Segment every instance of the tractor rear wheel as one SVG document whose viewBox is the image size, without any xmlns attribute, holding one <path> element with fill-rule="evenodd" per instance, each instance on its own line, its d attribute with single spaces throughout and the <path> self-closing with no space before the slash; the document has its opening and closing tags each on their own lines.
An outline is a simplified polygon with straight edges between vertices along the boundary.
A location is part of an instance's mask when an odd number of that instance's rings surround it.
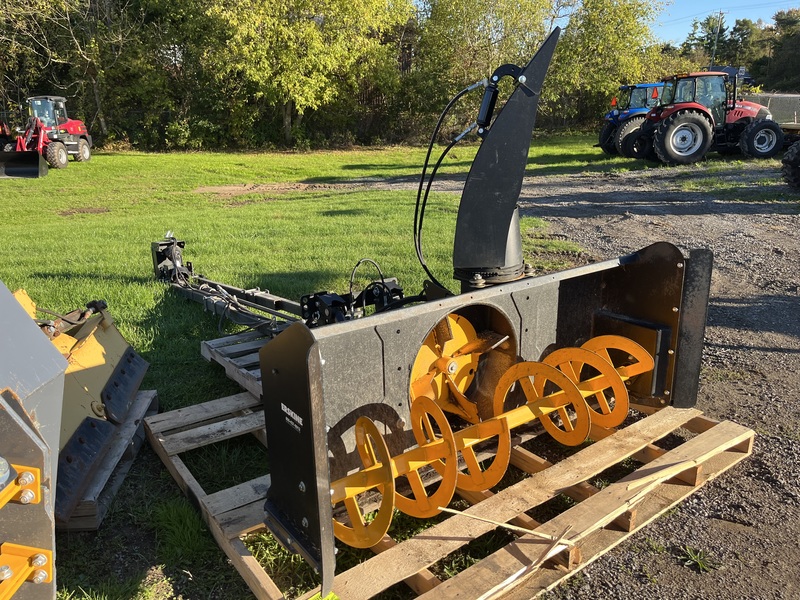
<svg viewBox="0 0 800 600">
<path fill-rule="evenodd" d="M 605 154 L 613 156 L 617 154 L 617 149 L 615 146 L 615 134 L 617 127 L 612 121 L 606 121 L 601 130 L 599 136 L 599 146 Z"/>
<path fill-rule="evenodd" d="M 46 160 L 52 168 L 59 169 L 67 168 L 68 162 L 68 153 L 63 143 L 59 142 L 52 142 L 47 145 L 46 152 Z"/>
<path fill-rule="evenodd" d="M 740 136 L 739 143 L 742 153 L 749 158 L 770 158 L 776 155 L 783 147 L 784 135 L 782 130 L 778 124 L 771 120 L 757 120 L 749 124 L 743 131 Z"/>
<path fill-rule="evenodd" d="M 75 157 L 75 162 L 86 162 L 90 160 L 91 156 L 91 152 L 90 147 L 87 140 L 81 138 L 78 142 L 78 151 Z"/>
<path fill-rule="evenodd" d="M 616 131 L 614 143 L 619 154 L 628 158 L 636 158 L 627 154 L 626 153 L 626 140 L 633 134 L 638 131 L 640 127 L 645 121 L 645 117 L 642 116 L 632 117 L 620 124 Z"/>
<path fill-rule="evenodd" d="M 712 127 L 707 118 L 698 112 L 687 111 L 673 114 L 660 124 L 654 135 L 654 149 L 660 160 L 669 165 L 678 165 L 693 164 L 704 158 L 713 143 Z"/>
<path fill-rule="evenodd" d="M 785 182 L 791 187 L 800 190 L 800 141 L 796 142 L 787 150 L 782 159 L 782 175 Z"/>
</svg>

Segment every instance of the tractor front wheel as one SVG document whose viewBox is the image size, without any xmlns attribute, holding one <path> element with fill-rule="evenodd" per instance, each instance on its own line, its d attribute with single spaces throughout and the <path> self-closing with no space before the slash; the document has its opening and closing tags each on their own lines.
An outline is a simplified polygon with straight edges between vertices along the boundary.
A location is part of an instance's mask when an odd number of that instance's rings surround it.
<svg viewBox="0 0 800 600">
<path fill-rule="evenodd" d="M 47 145 L 46 152 L 46 159 L 50 166 L 55 169 L 62 169 L 68 167 L 68 154 L 66 148 L 62 142 L 52 142 Z"/>
<path fill-rule="evenodd" d="M 605 154 L 613 156 L 617 154 L 617 149 L 615 145 L 615 134 L 617 127 L 612 121 L 606 121 L 601 130 L 599 136 L 599 146 Z"/>
<path fill-rule="evenodd" d="M 86 162 L 90 160 L 91 156 L 91 152 L 90 147 L 88 141 L 84 139 L 80 139 L 78 142 L 78 151 L 75 157 L 75 162 Z"/>
<path fill-rule="evenodd" d="M 642 116 L 632 117 L 620 124 L 616 131 L 614 143 L 619 154 L 628 158 L 637 158 L 634 156 L 630 156 L 626 153 L 627 149 L 626 145 L 628 138 L 637 133 L 646 118 Z"/>
<path fill-rule="evenodd" d="M 654 135 L 654 149 L 659 159 L 667 165 L 678 165 L 693 164 L 704 158 L 713 143 L 712 127 L 707 118 L 698 112 L 680 112 L 672 115 L 663 121 L 659 126 Z"/>
<path fill-rule="evenodd" d="M 770 158 L 776 155 L 783 147 L 784 135 L 782 130 L 778 124 L 771 120 L 757 120 L 749 124 L 743 131 L 740 136 L 739 144 L 742 152 L 747 158 Z"/>
<path fill-rule="evenodd" d="M 782 175 L 785 182 L 791 187 L 800 190 L 800 141 L 793 144 L 785 153 L 782 159 Z"/>
</svg>

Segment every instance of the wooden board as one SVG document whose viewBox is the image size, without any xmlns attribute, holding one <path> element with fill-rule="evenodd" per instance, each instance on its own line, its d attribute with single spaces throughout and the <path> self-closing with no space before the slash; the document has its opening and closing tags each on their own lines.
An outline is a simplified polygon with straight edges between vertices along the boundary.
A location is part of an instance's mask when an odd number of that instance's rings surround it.
<svg viewBox="0 0 800 600">
<path fill-rule="evenodd" d="M 114 497 L 125 479 L 145 437 L 144 426 L 145 417 L 157 415 L 158 409 L 157 391 L 148 390 L 138 392 L 128 411 L 125 420 L 115 431 L 110 446 L 81 499 L 66 522 L 56 521 L 56 530 L 83 531 L 96 531 L 102 522 Z"/>
<path fill-rule="evenodd" d="M 213 340 L 201 342 L 201 355 L 207 360 L 218 363 L 224 367 L 227 376 L 238 383 L 257 398 L 261 396 L 261 376 L 258 352 L 262 346 L 272 339 L 256 331 L 249 331 L 244 333 L 229 336 Z"/>
<path fill-rule="evenodd" d="M 754 432 L 729 421 L 718 423 L 702 416 L 698 410 L 665 408 L 619 431 L 594 429 L 592 437 L 597 441 L 554 465 L 520 447 L 514 448 L 512 463 L 530 475 L 495 494 L 488 492 L 461 495 L 473 505 L 462 515 L 455 515 L 398 544 L 387 536 L 374 550 L 378 555 L 334 577 L 334 594 L 346 600 L 367 599 L 404 580 L 420 597 L 475 597 L 491 592 L 490 597 L 530 598 L 564 580 L 709 481 L 751 454 Z M 196 502 L 215 539 L 258 598 L 272 600 L 286 597 L 240 540 L 245 534 L 263 530 L 263 507 L 270 476 L 264 472 L 251 481 L 207 495 L 178 456 L 183 451 L 247 432 L 257 424 L 241 417 L 243 409 L 259 415 L 257 399 L 245 393 L 146 419 L 147 437 L 183 491 Z M 555 549 L 553 558 L 534 568 L 528 567 L 548 549 L 548 542 L 527 534 L 466 570 L 443 582 L 428 568 L 495 526 L 467 515 L 513 524 L 558 536 L 569 524 L 568 546 Z M 524 512 L 562 494 L 572 497 L 578 504 L 544 523 L 537 523 Z M 587 480 L 629 458 L 642 463 L 640 468 L 600 490 L 589 484 Z M 681 430 L 690 439 L 673 448 L 660 447 L 659 440 Z M 508 578 L 527 566 L 525 576 L 510 584 Z M 319 589 L 301 596 L 310 599 Z"/>
</svg>

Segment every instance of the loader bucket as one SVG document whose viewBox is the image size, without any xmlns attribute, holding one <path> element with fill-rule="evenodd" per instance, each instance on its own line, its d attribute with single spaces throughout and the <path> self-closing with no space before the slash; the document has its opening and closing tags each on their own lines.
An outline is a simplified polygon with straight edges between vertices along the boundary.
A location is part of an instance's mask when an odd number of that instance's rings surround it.
<svg viewBox="0 0 800 600">
<path fill-rule="evenodd" d="M 36 178 L 48 175 L 48 167 L 46 162 L 40 154 L 34 151 L 27 151 L 23 152 L 0 152 L 0 178 Z"/>
<path fill-rule="evenodd" d="M 89 304 L 97 309 L 87 316 L 87 310 L 77 310 L 40 327 L 51 339 L 52 344 L 68 361 L 64 384 L 64 394 L 58 462 L 58 480 L 54 514 L 60 523 L 67 522 L 97 470 L 108 447 L 126 423 L 128 412 L 148 367 L 148 363 L 133 350 L 114 324 L 103 303 L 94 302 Z M 32 319 L 36 318 L 36 306 L 24 290 L 18 290 L 13 295 Z"/>
</svg>

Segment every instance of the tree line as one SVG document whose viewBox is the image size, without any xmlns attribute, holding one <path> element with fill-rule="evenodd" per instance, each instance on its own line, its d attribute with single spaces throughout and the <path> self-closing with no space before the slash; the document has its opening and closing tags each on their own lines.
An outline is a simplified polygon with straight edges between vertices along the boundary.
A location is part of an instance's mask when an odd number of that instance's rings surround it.
<svg viewBox="0 0 800 600">
<path fill-rule="evenodd" d="M 685 42 L 678 48 L 669 48 L 670 52 L 680 54 L 701 65 L 728 65 L 746 67 L 756 85 L 766 91 L 774 91 L 800 93 L 800 8 L 778 11 L 773 17 L 774 25 L 767 26 L 761 20 L 754 22 L 749 19 L 737 19 L 732 27 L 728 28 L 723 12 L 710 15 L 702 20 L 694 20 Z"/>
<path fill-rule="evenodd" d="M 680 49 L 656 42 L 651 27 L 664 5 L 658 0 L 215 0 L 0 0 L 0 107 L 11 121 L 19 121 L 14 109 L 32 94 L 66 95 L 71 114 L 85 120 L 98 142 L 149 150 L 341 146 L 351 144 L 417 142 L 427 137 L 446 102 L 458 91 L 489 76 L 501 63 L 525 64 L 553 28 L 564 28 L 542 95 L 539 124 L 546 127 L 578 127 L 597 122 L 619 84 L 656 80 L 670 73 L 699 68 L 708 58 L 707 22 L 700 22 Z M 774 28 L 750 23 L 719 32 L 717 57 L 744 64 L 786 86 L 798 86 L 798 11 L 783 11 Z M 474 119 L 480 99 L 479 89 L 458 105 L 442 132 L 446 136 L 460 131 Z M 785 74 L 794 60 L 793 80 Z"/>
</svg>

